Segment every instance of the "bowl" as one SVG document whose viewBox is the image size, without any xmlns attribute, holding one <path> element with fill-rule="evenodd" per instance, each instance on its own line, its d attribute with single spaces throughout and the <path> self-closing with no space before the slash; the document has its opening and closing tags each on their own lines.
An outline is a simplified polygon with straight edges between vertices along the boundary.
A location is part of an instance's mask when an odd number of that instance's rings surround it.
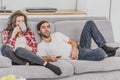
<svg viewBox="0 0 120 80">
<path fill-rule="evenodd" d="M 16 75 L 16 80 L 27 80 L 25 78 L 19 75 Z"/>
<path fill-rule="evenodd" d="M 25 78 L 19 75 L 10 74 L 5 76 L 1 78 L 0 79 L 1 80 L 27 80 Z"/>
</svg>

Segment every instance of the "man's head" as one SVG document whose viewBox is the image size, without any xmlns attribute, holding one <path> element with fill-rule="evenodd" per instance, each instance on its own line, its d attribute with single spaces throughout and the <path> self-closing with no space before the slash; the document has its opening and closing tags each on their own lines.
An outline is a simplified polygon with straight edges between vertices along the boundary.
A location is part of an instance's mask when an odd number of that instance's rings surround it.
<svg viewBox="0 0 120 80">
<path fill-rule="evenodd" d="M 43 38 L 49 38 L 50 36 L 51 31 L 50 26 L 50 24 L 48 23 L 49 22 L 44 20 L 42 21 L 37 24 L 37 28 L 38 32 L 42 39 Z"/>
</svg>

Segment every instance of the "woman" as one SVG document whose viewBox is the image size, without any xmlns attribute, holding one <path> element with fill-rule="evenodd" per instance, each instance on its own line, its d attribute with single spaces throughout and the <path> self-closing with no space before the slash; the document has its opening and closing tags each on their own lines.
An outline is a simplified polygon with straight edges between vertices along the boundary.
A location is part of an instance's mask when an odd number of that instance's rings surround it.
<svg viewBox="0 0 120 80">
<path fill-rule="evenodd" d="M 9 19 L 7 28 L 3 31 L 2 32 L 2 40 L 4 45 L 2 47 L 1 51 L 3 56 L 5 56 L 11 59 L 13 64 L 24 65 L 28 64 L 29 63 L 31 65 L 37 65 L 46 66 L 44 67 L 48 68 L 58 75 L 62 74 L 61 73 L 61 72 L 60 68 L 47 62 L 46 62 L 42 59 L 36 56 L 35 54 L 37 51 L 37 45 L 36 40 L 34 34 L 31 30 L 27 23 L 27 18 L 25 14 L 20 11 L 17 11 L 15 12 L 11 15 Z"/>
</svg>

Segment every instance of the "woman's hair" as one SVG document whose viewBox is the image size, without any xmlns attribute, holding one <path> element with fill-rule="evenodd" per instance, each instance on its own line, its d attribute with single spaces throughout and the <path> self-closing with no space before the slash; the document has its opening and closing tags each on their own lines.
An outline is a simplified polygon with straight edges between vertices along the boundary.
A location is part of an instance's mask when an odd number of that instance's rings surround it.
<svg viewBox="0 0 120 80">
<path fill-rule="evenodd" d="M 9 17 L 7 29 L 6 27 L 5 31 L 6 29 L 9 33 L 13 33 L 12 32 L 15 26 L 16 22 L 16 18 L 20 16 L 23 16 L 24 17 L 24 21 L 26 25 L 27 31 L 31 29 L 30 28 L 27 23 L 27 16 L 19 10 L 15 12 Z"/>
</svg>

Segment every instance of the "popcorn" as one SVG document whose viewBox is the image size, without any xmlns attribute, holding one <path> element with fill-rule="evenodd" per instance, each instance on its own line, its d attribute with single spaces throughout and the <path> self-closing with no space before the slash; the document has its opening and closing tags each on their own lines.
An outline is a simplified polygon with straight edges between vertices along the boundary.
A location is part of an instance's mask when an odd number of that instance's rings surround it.
<svg viewBox="0 0 120 80">
<path fill-rule="evenodd" d="M 18 76 L 17 74 L 17 76 L 13 74 L 9 74 L 9 75 L 2 77 L 0 80 L 27 80 L 21 76 Z"/>
<path fill-rule="evenodd" d="M 5 76 L 0 79 L 1 80 L 17 80 L 15 75 L 11 74 L 6 76 Z"/>
</svg>

